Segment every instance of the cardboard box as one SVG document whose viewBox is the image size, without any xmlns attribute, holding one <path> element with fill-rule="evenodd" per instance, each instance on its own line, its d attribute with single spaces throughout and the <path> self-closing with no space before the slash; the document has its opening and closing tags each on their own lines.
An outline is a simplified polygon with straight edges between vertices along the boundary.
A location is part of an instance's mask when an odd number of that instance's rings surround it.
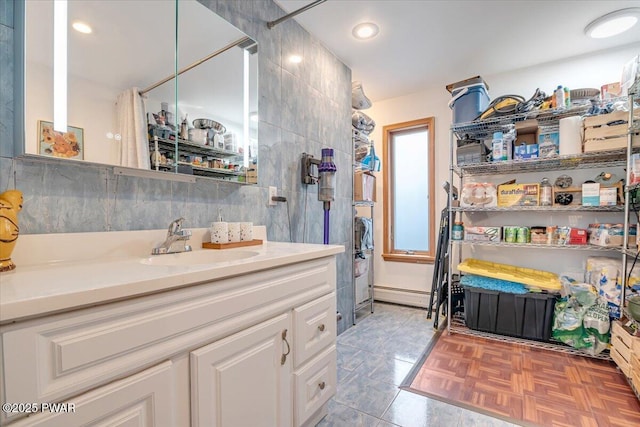
<svg viewBox="0 0 640 427">
<path fill-rule="evenodd" d="M 500 242 L 501 238 L 501 227 L 485 226 L 470 226 L 464 228 L 464 240 L 471 241 L 481 241 Z"/>
<path fill-rule="evenodd" d="M 498 207 L 519 206 L 539 206 L 540 185 L 536 183 L 534 184 L 504 184 L 498 186 Z"/>
<path fill-rule="evenodd" d="M 594 224 L 589 224 L 589 244 L 607 247 L 621 247 L 623 243 L 623 231 L 624 227 L 623 224 L 603 223 L 598 223 Z M 635 224 L 631 224 L 629 227 L 629 246 L 635 246 L 635 244 L 637 233 L 637 228 Z"/>
<path fill-rule="evenodd" d="M 376 190 L 375 176 L 369 172 L 357 171 L 354 174 L 354 188 L 353 190 L 354 194 L 353 196 L 355 201 L 376 201 Z"/>
<path fill-rule="evenodd" d="M 257 169 L 248 169 L 246 172 L 246 182 L 249 183 L 257 183 Z"/>
<path fill-rule="evenodd" d="M 513 156 L 514 159 L 520 159 L 537 158 L 539 154 L 537 138 L 538 124 L 537 119 L 529 119 L 515 124 L 516 134 L 516 140 L 514 141 Z"/>
<path fill-rule="evenodd" d="M 617 203 L 617 193 L 618 191 L 616 187 L 610 187 L 606 188 L 600 188 L 600 206 L 615 206 Z"/>
<path fill-rule="evenodd" d="M 631 154 L 631 158 L 630 162 L 631 166 L 630 173 L 630 180 L 629 185 L 634 185 L 640 183 L 640 153 Z"/>
<path fill-rule="evenodd" d="M 600 183 L 583 183 L 582 186 L 582 206 L 600 206 Z"/>
<path fill-rule="evenodd" d="M 607 84 L 601 86 L 601 100 L 609 100 L 621 96 L 621 87 L 620 82 L 615 82 Z"/>
<path fill-rule="evenodd" d="M 539 131 L 538 136 L 538 143 L 539 157 L 541 158 L 556 157 L 559 153 L 559 131 L 555 130 L 556 131 Z"/>
<path fill-rule="evenodd" d="M 568 227 L 564 226 L 562 227 L 558 227 L 557 231 L 558 235 L 558 244 L 563 245 L 582 245 L 587 244 L 588 236 L 588 230 L 572 227 Z"/>
</svg>

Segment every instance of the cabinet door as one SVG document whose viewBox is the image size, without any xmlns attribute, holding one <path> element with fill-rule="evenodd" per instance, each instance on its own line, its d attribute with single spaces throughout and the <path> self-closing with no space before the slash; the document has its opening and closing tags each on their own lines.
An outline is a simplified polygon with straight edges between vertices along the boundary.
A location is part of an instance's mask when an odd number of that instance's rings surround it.
<svg viewBox="0 0 640 427">
<path fill-rule="evenodd" d="M 283 427 L 290 426 L 292 422 L 291 373 L 291 353 L 292 337 L 289 314 L 286 313 L 191 352 L 191 399 L 192 421 L 194 426 L 211 427 L 263 426 L 268 427 Z"/>
<path fill-rule="evenodd" d="M 41 427 L 74 426 L 85 426 L 158 427 L 165 426 L 169 427 L 182 422 L 174 419 L 173 408 L 173 363 L 168 361 L 124 379 L 120 380 L 68 400 L 57 405 L 50 404 L 42 409 L 41 413 L 18 421 L 11 426 L 37 426 Z"/>
</svg>

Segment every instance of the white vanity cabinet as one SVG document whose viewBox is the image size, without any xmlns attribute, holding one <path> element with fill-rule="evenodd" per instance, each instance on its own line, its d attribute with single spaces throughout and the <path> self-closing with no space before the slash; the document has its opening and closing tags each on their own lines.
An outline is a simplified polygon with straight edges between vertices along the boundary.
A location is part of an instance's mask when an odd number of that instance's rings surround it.
<svg viewBox="0 0 640 427">
<path fill-rule="evenodd" d="M 290 315 L 286 313 L 191 352 L 191 390 L 192 426 L 197 427 L 245 426 L 291 426 L 291 389 L 290 385 L 291 367 L 291 348 L 286 339 L 290 339 Z"/>
<path fill-rule="evenodd" d="M 177 412 L 173 410 L 174 404 L 174 365 L 169 360 L 158 365 L 131 376 L 78 396 L 59 406 L 51 405 L 51 410 L 46 407 L 40 409 L 39 414 L 19 420 L 10 426 L 26 426 L 49 427 L 90 425 L 101 426 L 138 426 L 142 427 L 188 425 L 188 420 L 183 420 L 186 424 L 175 418 Z"/>
<path fill-rule="evenodd" d="M 2 403 L 66 403 L 75 405 L 75 413 L 1 414 L 0 424 L 15 426 L 135 425 L 140 426 L 298 426 L 316 423 L 326 410 L 326 403 L 335 392 L 336 380 L 336 261 L 332 255 L 203 283 L 188 284 L 177 289 L 7 324 L 0 326 L 2 357 L 0 368 L 0 399 Z"/>
</svg>

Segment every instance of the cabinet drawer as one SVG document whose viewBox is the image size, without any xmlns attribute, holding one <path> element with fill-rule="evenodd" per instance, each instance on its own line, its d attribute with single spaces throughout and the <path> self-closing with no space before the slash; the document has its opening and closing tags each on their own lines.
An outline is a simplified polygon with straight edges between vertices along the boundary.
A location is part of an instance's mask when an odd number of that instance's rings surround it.
<svg viewBox="0 0 640 427">
<path fill-rule="evenodd" d="M 67 400 L 66 411 L 54 412 L 44 410 L 40 413 L 17 421 L 12 427 L 36 426 L 43 427 L 100 425 L 105 426 L 142 426 L 170 427 L 176 423 L 173 412 L 173 396 L 172 363 L 168 361 L 130 377 Z"/>
<path fill-rule="evenodd" d="M 294 374 L 295 389 L 294 402 L 294 425 L 300 426 L 334 395 L 336 391 L 337 380 L 336 355 L 336 349 L 335 345 L 327 349 Z"/>
<path fill-rule="evenodd" d="M 152 365 L 170 357 L 224 337 L 298 305 L 335 291 L 335 263 L 327 258 L 209 283 L 131 300 L 44 318 L 2 328 L 2 346 L 4 390 L 0 387 L 1 402 L 55 402 Z"/>
<path fill-rule="evenodd" d="M 294 365 L 296 368 L 300 366 L 323 349 L 335 341 L 337 332 L 336 311 L 336 295 L 334 291 L 331 294 L 324 296 L 309 303 L 294 309 Z"/>
</svg>

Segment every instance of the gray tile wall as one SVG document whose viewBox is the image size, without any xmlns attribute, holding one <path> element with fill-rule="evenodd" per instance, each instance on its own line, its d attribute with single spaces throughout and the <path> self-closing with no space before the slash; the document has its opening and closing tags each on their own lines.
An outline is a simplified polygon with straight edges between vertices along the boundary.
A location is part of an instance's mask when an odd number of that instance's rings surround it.
<svg viewBox="0 0 640 427">
<path fill-rule="evenodd" d="M 205 227 L 216 218 L 219 208 L 226 220 L 266 224 L 270 240 L 318 243 L 323 242 L 323 212 L 315 186 L 304 187 L 300 182 L 300 155 L 305 151 L 319 158 L 321 146 L 334 147 L 338 172 L 336 200 L 332 205 L 330 243 L 345 246 L 346 252 L 338 256 L 338 309 L 343 315 L 338 332 L 346 330 L 352 323 L 352 293 L 351 234 L 352 218 L 351 195 L 351 70 L 294 21 L 289 20 L 269 30 L 265 24 L 286 14 L 271 0 L 199 0 L 259 42 L 259 169 L 258 186 L 243 186 L 197 178 L 196 183 L 182 183 L 114 175 L 111 167 L 50 160 L 12 159 L 10 148 L 13 143 L 13 63 L 13 0 L 0 0 L 0 146 L 0 192 L 15 187 L 24 193 L 24 207 L 19 216 L 21 234 L 155 229 L 164 228 L 174 217 L 185 216 L 187 227 Z M 268 186 L 276 186 L 289 202 L 267 207 Z M 285 59 L 293 53 L 302 54 L 305 60 L 300 64 L 291 64 Z"/>
</svg>

